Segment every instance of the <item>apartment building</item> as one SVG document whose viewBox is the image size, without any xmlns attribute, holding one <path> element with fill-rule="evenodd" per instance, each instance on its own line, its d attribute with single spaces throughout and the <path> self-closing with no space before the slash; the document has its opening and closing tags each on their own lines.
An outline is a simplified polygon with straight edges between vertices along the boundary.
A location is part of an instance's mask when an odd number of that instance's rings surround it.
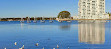
<svg viewBox="0 0 111 49">
<path fill-rule="evenodd" d="M 78 11 L 78 15 L 80 19 L 108 19 L 109 17 L 107 13 L 106 15 L 105 8 L 105 0 L 79 0 L 78 7 L 79 5 Z"/>
</svg>

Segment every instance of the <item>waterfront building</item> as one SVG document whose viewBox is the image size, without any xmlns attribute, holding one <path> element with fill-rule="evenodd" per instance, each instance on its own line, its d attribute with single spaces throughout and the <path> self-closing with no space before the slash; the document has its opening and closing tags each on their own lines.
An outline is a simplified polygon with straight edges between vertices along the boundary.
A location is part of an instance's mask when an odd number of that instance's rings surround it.
<svg viewBox="0 0 111 49">
<path fill-rule="evenodd" d="M 78 28 L 79 32 L 78 35 L 79 33 L 79 42 L 82 43 L 95 44 L 104 44 L 105 40 L 105 22 L 103 21 L 98 21 L 100 20 L 96 21 L 85 21 L 79 22 L 79 26 L 78 24 L 79 30 Z"/>
<path fill-rule="evenodd" d="M 105 0 L 79 0 L 78 7 L 79 5 L 78 11 L 78 15 L 80 19 L 108 19 L 109 17 L 107 13 L 106 15 L 105 8 Z"/>
</svg>

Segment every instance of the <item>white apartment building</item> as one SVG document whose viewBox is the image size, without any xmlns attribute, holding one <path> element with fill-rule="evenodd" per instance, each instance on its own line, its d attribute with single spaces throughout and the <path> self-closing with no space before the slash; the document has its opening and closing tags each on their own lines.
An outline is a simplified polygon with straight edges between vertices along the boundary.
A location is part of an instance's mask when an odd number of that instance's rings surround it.
<svg viewBox="0 0 111 49">
<path fill-rule="evenodd" d="M 79 5 L 78 14 L 79 18 L 82 19 L 108 19 L 109 18 L 108 14 L 105 13 L 105 0 L 79 0 L 78 7 Z"/>
</svg>

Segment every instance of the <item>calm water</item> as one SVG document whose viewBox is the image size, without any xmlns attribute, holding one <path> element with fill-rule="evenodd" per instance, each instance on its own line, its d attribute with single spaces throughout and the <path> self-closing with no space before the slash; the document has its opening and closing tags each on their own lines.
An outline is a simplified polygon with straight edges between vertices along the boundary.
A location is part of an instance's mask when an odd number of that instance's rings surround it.
<svg viewBox="0 0 111 49">
<path fill-rule="evenodd" d="M 8 49 L 18 49 L 24 45 L 25 45 L 25 49 L 42 49 L 44 47 L 46 49 L 54 49 L 52 48 L 61 49 L 68 49 L 68 46 L 71 49 L 111 49 L 111 26 L 110 22 L 105 22 L 97 21 L 93 22 L 87 21 L 80 22 L 76 21 L 72 21 L 71 23 L 65 22 L 60 23 L 56 21 L 53 22 L 55 23 L 49 23 L 48 19 L 45 23 L 40 23 L 40 21 L 39 21 L 36 23 L 28 23 L 24 22 L 26 23 L 21 23 L 18 21 L 14 21 L 8 22 L 10 21 L 4 21 L 0 22 L 0 49 L 4 49 L 6 47 Z M 36 43 L 39 43 L 39 46 L 35 46 Z M 17 44 L 15 47 L 14 43 L 17 42 Z M 59 48 L 57 48 L 57 43 L 59 46 Z"/>
</svg>

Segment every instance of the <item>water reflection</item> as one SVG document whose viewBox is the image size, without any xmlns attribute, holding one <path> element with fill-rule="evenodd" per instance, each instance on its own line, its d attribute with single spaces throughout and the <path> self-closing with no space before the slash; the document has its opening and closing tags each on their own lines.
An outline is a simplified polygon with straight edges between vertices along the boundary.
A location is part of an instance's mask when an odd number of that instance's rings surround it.
<svg viewBox="0 0 111 49">
<path fill-rule="evenodd" d="M 65 30 L 70 30 L 70 25 L 62 25 L 61 24 L 60 29 Z"/>
<path fill-rule="evenodd" d="M 23 23 L 22 23 L 20 24 L 21 28 L 22 30 L 24 25 Z"/>
<path fill-rule="evenodd" d="M 79 41 L 80 43 L 93 44 L 104 44 L 105 40 L 105 21 L 101 21 L 99 20 L 97 21 L 83 21 L 79 22 L 79 26 L 78 24 L 79 30 L 78 28 L 79 32 Z"/>
</svg>

